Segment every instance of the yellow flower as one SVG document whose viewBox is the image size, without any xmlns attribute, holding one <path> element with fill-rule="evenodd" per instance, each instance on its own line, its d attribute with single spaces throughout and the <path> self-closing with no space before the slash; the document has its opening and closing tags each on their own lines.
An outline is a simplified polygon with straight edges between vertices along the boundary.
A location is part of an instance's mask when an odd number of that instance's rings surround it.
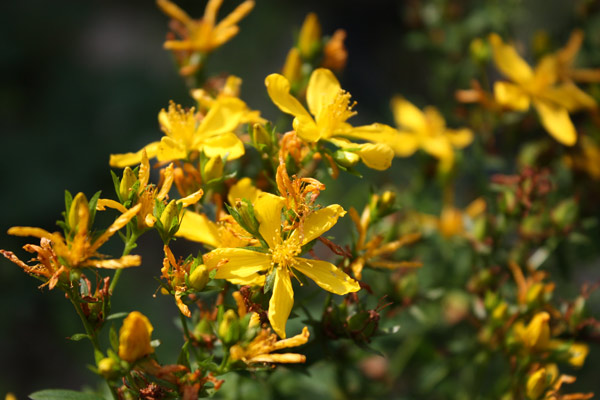
<svg viewBox="0 0 600 400">
<path fill-rule="evenodd" d="M 23 246 L 28 252 L 37 253 L 38 265 L 30 266 L 20 260 L 11 252 L 2 250 L 4 256 L 21 267 L 27 272 L 31 274 L 45 277 L 51 290 L 57 284 L 60 276 L 67 273 L 73 268 L 81 268 L 85 267 L 94 268 L 117 269 L 141 265 L 141 257 L 137 255 L 127 255 L 117 259 L 107 259 L 97 253 L 98 249 L 114 234 L 128 223 L 139 211 L 140 205 L 135 206 L 118 217 L 101 235 L 94 239 L 93 235 L 90 231 L 90 213 L 88 201 L 83 193 L 78 193 L 72 201 L 68 216 L 70 233 L 65 239 L 59 232 L 51 233 L 41 228 L 31 227 L 13 227 L 8 230 L 8 234 L 19 236 L 29 236 L 41 238 L 41 246 L 29 245 Z"/>
<path fill-rule="evenodd" d="M 197 20 L 193 19 L 184 11 L 169 0 L 157 0 L 157 5 L 161 8 L 163 12 L 181 24 L 183 28 L 181 40 L 167 40 L 164 44 L 165 49 L 180 51 L 197 51 L 208 53 L 221 46 L 232 38 L 239 32 L 239 28 L 236 24 L 242 19 L 251 11 L 255 4 L 253 0 L 247 0 L 242 3 L 220 22 L 215 25 L 216 21 L 217 13 L 222 4 L 223 0 L 209 0 L 205 9 L 203 18 Z"/>
<path fill-rule="evenodd" d="M 241 100 L 239 99 L 240 93 L 240 89 L 242 82 L 241 78 L 233 75 L 228 76 L 223 85 L 218 91 L 216 96 L 211 95 L 206 89 L 195 89 L 191 91 L 191 96 L 198 102 L 199 110 L 210 109 L 220 100 L 223 100 L 229 98 L 233 98 L 243 102 L 244 108 L 239 122 L 242 124 L 249 123 L 253 124 L 256 123 L 263 124 L 268 122 L 260 116 L 260 111 L 252 110 Z"/>
<path fill-rule="evenodd" d="M 583 31 L 579 29 L 575 29 L 572 33 L 565 47 L 561 49 L 554 54 L 557 62 L 557 68 L 560 79 L 564 81 L 593 82 L 600 82 L 600 69 L 590 69 L 574 68 L 573 65 L 577 54 L 582 44 L 584 37 Z"/>
<path fill-rule="evenodd" d="M 214 248 L 225 247 L 239 247 L 254 246 L 259 244 L 257 240 L 249 235 L 231 216 L 227 215 L 219 218 L 216 223 L 212 221 L 204 214 L 190 211 L 186 211 L 183 216 L 179 229 L 176 235 L 187 239 L 205 244 Z M 250 178 L 243 178 L 231 187 L 228 194 L 228 201 L 233 207 L 238 199 L 246 199 L 253 203 L 261 191 L 252 185 Z"/>
<path fill-rule="evenodd" d="M 244 145 L 234 132 L 244 114 L 246 107 L 245 103 L 236 98 L 228 97 L 217 100 L 207 114 L 199 121 L 194 109 L 186 110 L 172 102 L 167 110 L 161 110 L 158 117 L 161 128 L 166 134 L 159 142 L 152 142 L 136 153 L 119 154 L 110 156 L 110 166 L 121 168 L 142 162 L 142 151 L 146 151 L 149 158 L 157 157 L 158 161 L 163 162 L 182 159 L 187 159 L 192 151 L 202 151 L 209 157 L 221 156 L 230 159 L 236 159 L 244 154 Z"/>
<path fill-rule="evenodd" d="M 284 76 L 277 74 L 272 74 L 267 77 L 265 82 L 269 96 L 275 105 L 283 112 L 294 116 L 293 126 L 298 136 L 306 142 L 316 142 L 320 140 L 328 140 L 337 146 L 357 153 L 368 167 L 380 170 L 388 169 L 394 156 L 394 150 L 397 145 L 398 137 L 397 132 L 391 127 L 376 123 L 371 125 L 357 127 L 353 127 L 345 121 L 356 114 L 352 109 L 355 104 L 350 102 L 351 95 L 342 89 L 338 81 L 329 69 L 319 68 L 312 73 L 308 83 L 306 95 L 309 113 L 295 97 L 290 94 L 290 83 Z M 364 140 L 372 143 L 357 144 L 349 142 L 346 138 Z"/>
<path fill-rule="evenodd" d="M 532 103 L 539 115 L 542 124 L 549 134 L 562 144 L 569 146 L 574 145 L 578 137 L 568 113 L 583 108 L 596 108 L 595 100 L 575 86 L 572 82 L 557 84 L 558 77 L 556 57 L 551 55 L 543 58 L 534 70 L 520 57 L 513 46 L 503 43 L 502 39 L 496 34 L 492 34 L 489 38 L 492 47 L 495 64 L 504 75 L 513 82 L 497 81 L 494 85 L 494 93 L 496 101 L 503 106 L 519 111 L 527 111 Z"/>
<path fill-rule="evenodd" d="M 543 312 L 538 312 L 531 320 L 527 326 L 524 326 L 520 324 L 515 324 L 514 328 L 516 334 L 527 348 L 538 350 L 542 350 L 547 349 L 550 342 L 550 329 L 549 325 L 550 315 L 545 311 Z"/>
<path fill-rule="evenodd" d="M 150 342 L 153 327 L 146 316 L 137 311 L 133 311 L 124 319 L 123 324 L 119 332 L 119 345 L 118 354 L 121 359 L 131 363 L 145 356 L 154 352 Z"/>
<path fill-rule="evenodd" d="M 433 107 L 427 107 L 422 111 L 405 99 L 397 96 L 392 99 L 391 106 L 395 121 L 398 128 L 400 137 L 395 153 L 402 156 L 411 156 L 418 148 L 437 158 L 451 167 L 454 159 L 454 149 L 461 149 L 469 145 L 473 140 L 473 133 L 469 128 L 453 129 L 446 128 L 446 122 L 438 110 Z"/>
<path fill-rule="evenodd" d="M 305 356 L 297 353 L 279 353 L 271 354 L 272 352 L 286 348 L 295 347 L 305 344 L 308 341 L 309 335 L 308 327 L 304 327 L 301 334 L 292 337 L 287 339 L 277 340 L 277 336 L 273 334 L 267 329 L 262 329 L 254 339 L 246 346 L 242 346 L 238 343 L 230 348 L 231 360 L 240 360 L 249 365 L 257 363 L 303 363 L 307 360 Z"/>
<path fill-rule="evenodd" d="M 439 217 L 428 215 L 420 215 L 418 219 L 422 227 L 426 230 L 433 229 L 437 229 L 443 237 L 448 238 L 456 236 L 460 236 L 468 238 L 472 238 L 472 233 L 469 228 L 473 225 L 474 221 L 486 211 L 486 202 L 481 198 L 477 198 L 472 202 L 463 210 L 457 208 L 450 204 L 445 204 L 442 209 Z"/>
<path fill-rule="evenodd" d="M 298 257 L 302 250 L 302 246 L 317 238 L 332 227 L 345 212 L 340 205 L 332 205 L 312 213 L 305 218 L 302 229 L 295 229 L 283 240 L 282 233 L 281 213 L 285 202 L 283 198 L 268 193 L 264 193 L 258 197 L 254 206 L 255 215 L 259 223 L 259 231 L 270 249 L 265 253 L 248 249 L 234 248 L 222 248 L 214 250 L 205 255 L 204 262 L 209 269 L 217 268 L 215 278 L 228 280 L 234 284 L 251 285 L 264 285 L 266 275 L 274 273 L 273 293 L 269 305 L 268 316 L 274 330 L 280 337 L 285 338 L 285 325 L 293 305 L 293 294 L 291 278 L 296 270 L 307 276 L 323 289 L 339 295 L 360 290 L 359 284 L 334 265 L 329 262 Z"/>
</svg>

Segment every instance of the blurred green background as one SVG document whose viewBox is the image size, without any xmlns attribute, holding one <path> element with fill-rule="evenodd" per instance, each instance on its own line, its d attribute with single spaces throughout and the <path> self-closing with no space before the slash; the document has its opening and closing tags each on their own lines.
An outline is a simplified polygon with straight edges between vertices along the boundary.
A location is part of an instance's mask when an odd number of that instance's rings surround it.
<svg viewBox="0 0 600 400">
<path fill-rule="evenodd" d="M 172 99 L 185 105 L 192 105 L 183 82 L 175 71 L 170 54 L 162 49 L 168 21 L 151 1 L 112 1 L 25 0 L 6 2 L 0 7 L 0 120 L 3 143 L 0 165 L 2 173 L 0 248 L 12 250 L 24 259 L 28 256 L 19 248 L 29 240 L 11 237 L 5 233 L 10 226 L 38 226 L 53 231 L 63 209 L 63 191 L 84 192 L 88 197 L 101 188 L 106 197 L 113 197 L 108 162 L 109 154 L 136 150 L 160 137 L 156 113 Z M 347 30 L 348 66 L 340 81 L 358 102 L 353 123 L 383 122 L 394 125 L 388 105 L 392 94 L 400 93 L 419 106 L 434 104 L 453 122 L 454 90 L 467 87 L 477 68 L 469 59 L 468 46 L 471 40 L 495 31 L 518 40 L 524 50 L 530 49 L 532 36 L 543 28 L 555 47 L 564 44 L 572 28 L 586 24 L 586 65 L 600 66 L 600 21 L 598 1 L 531 0 L 475 1 L 357 1 L 294 1 L 258 0 L 255 8 L 240 25 L 241 33 L 212 56 L 207 66 L 208 73 L 228 72 L 243 77 L 242 98 L 253 108 L 262 110 L 266 118 L 275 119 L 279 114 L 266 95 L 263 80 L 269 73 L 278 72 L 307 12 L 316 11 L 327 35 L 340 28 Z M 70 342 L 64 338 L 82 330 L 71 306 L 58 291 L 36 290 L 37 281 L 25 275 L 18 267 L 2 259 L 0 263 L 0 359 L 0 396 L 11 390 L 21 399 L 33 391 L 49 387 L 79 389 L 98 380 L 82 366 L 93 361 L 87 342 Z M 154 316 L 155 336 L 166 344 L 158 349 L 159 356 L 176 353 L 167 345 L 180 335 L 172 325 L 176 310 L 169 299 L 153 298 L 162 257 L 162 247 L 157 235 L 142 238 L 137 252 L 145 258 L 144 266 L 124 274 L 123 287 L 114 300 L 114 311 L 131 311 L 133 294 L 137 310 Z M 382 175 L 401 187 L 411 182 L 411 160 L 395 160 L 393 170 Z M 200 16 L 206 2 L 189 0 L 177 2 L 193 16 Z M 239 1 L 225 0 L 220 16 L 233 9 Z M 104 251 L 121 251 L 116 239 Z M 343 189 L 340 182 L 330 185 L 330 194 Z M 366 201 L 365 192 L 356 195 L 357 202 Z"/>
</svg>

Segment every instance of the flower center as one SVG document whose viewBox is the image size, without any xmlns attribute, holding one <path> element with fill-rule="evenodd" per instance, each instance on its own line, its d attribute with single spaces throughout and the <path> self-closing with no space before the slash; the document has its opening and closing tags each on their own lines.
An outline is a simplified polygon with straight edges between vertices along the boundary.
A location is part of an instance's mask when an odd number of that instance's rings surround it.
<svg viewBox="0 0 600 400">
<path fill-rule="evenodd" d="M 301 247 L 296 241 L 287 240 L 282 243 L 277 245 L 272 249 L 270 251 L 272 258 L 272 265 L 288 266 L 293 265 L 295 262 L 294 258 L 301 252 Z"/>
<path fill-rule="evenodd" d="M 326 138 L 334 134 L 336 129 L 339 124 L 344 122 L 351 117 L 357 114 L 357 112 L 351 109 L 356 105 L 356 101 L 351 103 L 351 94 L 343 90 L 340 90 L 334 99 L 333 102 L 323 109 L 318 117 L 318 124 L 322 129 L 322 136 Z"/>
</svg>

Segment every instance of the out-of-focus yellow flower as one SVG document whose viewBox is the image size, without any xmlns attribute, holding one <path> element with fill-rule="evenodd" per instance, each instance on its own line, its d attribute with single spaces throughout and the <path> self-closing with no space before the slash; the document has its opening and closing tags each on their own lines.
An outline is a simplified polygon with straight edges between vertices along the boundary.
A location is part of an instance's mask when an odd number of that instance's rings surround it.
<svg viewBox="0 0 600 400">
<path fill-rule="evenodd" d="M 594 180 L 600 180 L 600 146 L 593 140 L 587 136 L 580 137 L 579 151 L 577 153 L 566 155 L 564 159 L 565 163 L 571 168 L 587 174 Z"/>
<path fill-rule="evenodd" d="M 123 324 L 119 332 L 119 345 L 118 354 L 121 359 L 131 363 L 145 356 L 154 352 L 154 350 L 150 343 L 153 327 L 146 316 L 137 311 L 133 311 L 124 319 Z"/>
<path fill-rule="evenodd" d="M 421 233 L 415 233 L 404 235 L 397 240 L 385 243 L 383 235 L 375 235 L 367 242 L 367 232 L 371 221 L 370 214 L 370 209 L 368 205 L 364 210 L 360 217 L 357 212 L 353 207 L 348 211 L 357 229 L 358 233 L 355 249 L 360 255 L 355 259 L 351 265 L 352 272 L 359 281 L 362 277 L 362 271 L 365 265 L 377 268 L 395 269 L 400 268 L 414 268 L 423 266 L 421 262 L 413 261 L 393 261 L 385 259 L 384 257 L 392 254 L 401 247 L 415 242 L 420 239 Z"/>
<path fill-rule="evenodd" d="M 546 311 L 535 314 L 527 326 L 515 323 L 514 328 L 516 334 L 527 348 L 538 350 L 542 350 L 547 349 L 550 342 L 550 328 L 549 326 L 550 316 Z"/>
<path fill-rule="evenodd" d="M 575 144 L 577 137 L 575 129 L 569 116 L 569 112 L 573 112 L 583 108 L 596 108 L 596 101 L 571 82 L 557 84 L 558 78 L 557 57 L 551 55 L 543 58 L 534 70 L 520 57 L 514 47 L 504 43 L 497 34 L 491 34 L 489 38 L 492 47 L 495 64 L 504 75 L 513 82 L 497 81 L 494 85 L 494 94 L 497 102 L 504 106 L 517 111 L 527 111 L 532 103 L 539 114 L 542 124 L 548 133 L 561 143 L 568 146 Z"/>
<path fill-rule="evenodd" d="M 425 230 L 434 229 L 438 230 L 443 237 L 448 238 L 455 236 L 462 236 L 468 238 L 472 237 L 469 226 L 473 224 L 473 221 L 484 213 L 486 209 L 486 202 L 482 198 L 478 198 L 471 202 L 463 211 L 450 204 L 444 205 L 439 217 L 421 214 L 418 219 Z"/>
<path fill-rule="evenodd" d="M 469 145 L 473 139 L 473 133 L 469 128 L 453 129 L 446 128 L 446 122 L 438 110 L 433 107 L 427 107 L 422 111 L 402 97 L 394 97 L 391 102 L 391 106 L 395 121 L 399 131 L 399 138 L 395 153 L 402 156 L 410 156 L 419 148 L 439 159 L 447 165 L 452 165 L 454 158 L 454 148 L 461 149 Z"/>
<path fill-rule="evenodd" d="M 107 259 L 98 254 L 97 250 L 114 234 L 128 223 L 139 211 L 140 205 L 135 206 L 121 215 L 99 236 L 95 238 L 90 231 L 90 214 L 88 201 L 83 193 L 78 193 L 73 200 L 68 215 L 68 221 L 71 231 L 66 239 L 59 232 L 51 233 L 41 228 L 31 227 L 13 227 L 8 230 L 9 234 L 17 236 L 29 236 L 41 238 L 41 245 L 39 246 L 29 244 L 24 246 L 25 250 L 32 253 L 37 253 L 38 264 L 31 266 L 21 261 L 12 252 L 1 250 L 0 252 L 7 258 L 24 269 L 29 274 L 45 277 L 51 290 L 57 283 L 61 275 L 66 274 L 73 268 L 94 268 L 117 269 L 141 265 L 141 257 L 137 255 L 127 255 L 117 259 Z"/>
<path fill-rule="evenodd" d="M 572 383 L 576 381 L 575 377 L 560 373 L 556 364 L 549 364 L 531 373 L 526 383 L 526 390 L 527 398 L 531 400 L 536 400 L 540 399 L 547 400 L 583 400 L 593 398 L 593 393 L 577 393 L 561 394 L 560 392 L 562 385 Z"/>
<path fill-rule="evenodd" d="M 110 166 L 121 168 L 142 162 L 142 151 L 146 151 L 149 158 L 157 157 L 158 161 L 163 162 L 188 158 L 192 151 L 202 151 L 209 157 L 221 156 L 230 159 L 236 159 L 244 154 L 244 146 L 240 139 L 233 132 L 239 124 L 247 108 L 244 102 L 236 98 L 228 97 L 217 99 L 208 113 L 199 121 L 194 107 L 187 111 L 172 101 L 168 110 L 161 110 L 158 117 L 161 128 L 165 133 L 161 141 L 150 143 L 141 150 L 135 153 L 116 154 L 110 156 Z"/>
<path fill-rule="evenodd" d="M 568 81 L 587 82 L 591 83 L 596 82 L 600 82 L 600 69 L 596 68 L 595 69 L 575 68 L 573 66 L 576 56 L 580 49 L 585 35 L 581 29 L 575 29 L 572 33 L 565 47 L 556 52 L 553 56 L 556 57 L 558 74 L 560 79 L 564 81 Z"/>
<path fill-rule="evenodd" d="M 181 40 L 167 40 L 164 44 L 165 49 L 180 51 L 197 51 L 208 53 L 221 46 L 235 36 L 239 31 L 237 24 L 243 18 L 251 11 L 255 4 L 253 0 L 247 0 L 242 3 L 226 17 L 216 24 L 217 13 L 222 4 L 223 0 L 209 0 L 205 9 L 203 18 L 197 19 L 193 19 L 184 11 L 169 0 L 157 0 L 157 4 L 164 13 L 181 24 L 182 28 L 180 31 Z"/>
<path fill-rule="evenodd" d="M 204 89 L 195 89 L 191 91 L 191 96 L 198 102 L 199 110 L 210 110 L 218 101 L 229 98 L 233 98 L 243 102 L 240 98 L 240 90 L 242 82 L 241 78 L 233 75 L 229 75 L 222 86 L 218 90 L 216 96 L 213 95 Z M 267 121 L 260 116 L 260 111 L 252 110 L 244 103 L 244 108 L 239 122 L 242 124 L 249 123 L 253 124 L 256 123 L 263 124 Z"/>
<path fill-rule="evenodd" d="M 269 96 L 275 105 L 283 112 L 294 116 L 293 126 L 298 136 L 306 142 L 316 142 L 320 140 L 327 140 L 348 151 L 356 152 L 368 167 L 380 170 L 388 169 L 391 164 L 398 141 L 397 131 L 392 128 L 378 123 L 365 126 L 353 127 L 345 121 L 356 114 L 352 109 L 355 104 L 350 102 L 351 95 L 342 89 L 337 79 L 331 71 L 322 67 L 312 72 L 307 88 L 306 97 L 310 114 L 295 97 L 290 94 L 290 83 L 284 76 L 277 74 L 272 74 L 267 77 L 265 82 Z M 357 139 L 372 142 L 362 144 L 352 143 L 346 139 Z"/>
<path fill-rule="evenodd" d="M 259 224 L 259 231 L 270 249 L 265 253 L 247 249 L 233 248 L 220 248 L 212 251 L 204 256 L 204 262 L 210 269 L 217 268 L 215 278 L 227 280 L 235 284 L 250 285 L 264 285 L 266 275 L 274 274 L 273 292 L 269 305 L 268 316 L 274 331 L 281 337 L 285 339 L 285 326 L 293 304 L 293 293 L 291 280 L 295 269 L 310 278 L 322 288 L 335 294 L 342 295 L 360 290 L 359 284 L 334 265 L 329 262 L 298 257 L 302 250 L 302 246 L 317 238 L 330 229 L 345 212 L 341 206 L 335 204 L 314 212 L 304 219 L 302 229 L 294 229 L 284 240 L 281 219 L 281 213 L 285 202 L 283 198 L 267 193 L 262 193 L 255 202 L 254 211 Z"/>
<path fill-rule="evenodd" d="M 272 353 L 272 352 L 286 348 L 301 346 L 307 342 L 309 337 L 308 327 L 304 327 L 301 334 L 282 340 L 277 340 L 277 335 L 273 334 L 267 329 L 261 329 L 257 336 L 246 346 L 238 344 L 231 347 L 230 354 L 232 360 L 240 360 L 249 365 L 259 363 L 303 363 L 307 360 L 305 356 L 297 353 Z"/>
</svg>

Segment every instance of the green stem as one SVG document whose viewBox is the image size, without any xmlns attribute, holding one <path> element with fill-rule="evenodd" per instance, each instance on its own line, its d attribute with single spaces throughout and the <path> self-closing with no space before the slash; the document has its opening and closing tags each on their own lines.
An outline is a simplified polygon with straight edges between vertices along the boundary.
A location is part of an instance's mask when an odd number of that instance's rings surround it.
<svg viewBox="0 0 600 400">
<path fill-rule="evenodd" d="M 135 246 L 140 233 L 135 232 L 131 232 L 133 233 L 129 234 L 123 251 L 122 256 L 128 255 Z M 122 268 L 116 270 L 110 285 L 109 288 L 109 292 L 112 294 L 120 277 L 122 273 L 123 269 Z"/>
<path fill-rule="evenodd" d="M 181 312 L 179 313 L 184 332 L 185 340 L 185 341 L 189 341 L 191 336 L 187 324 L 186 318 Z"/>
</svg>

